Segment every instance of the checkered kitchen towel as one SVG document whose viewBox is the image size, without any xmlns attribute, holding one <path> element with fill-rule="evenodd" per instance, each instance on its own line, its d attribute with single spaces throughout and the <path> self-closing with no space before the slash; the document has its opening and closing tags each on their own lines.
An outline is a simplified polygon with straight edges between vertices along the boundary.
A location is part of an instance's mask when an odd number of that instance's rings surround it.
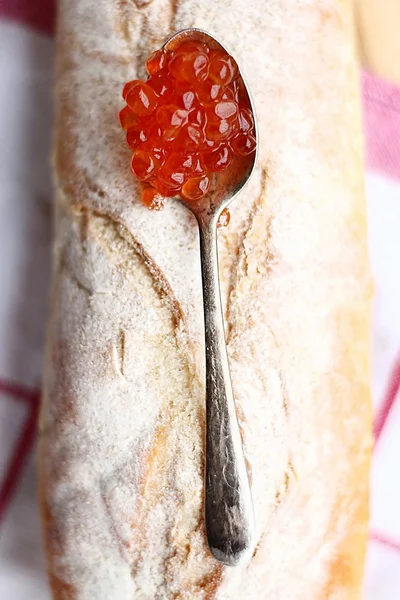
<svg viewBox="0 0 400 600">
<path fill-rule="evenodd" d="M 50 264 L 51 192 L 48 164 L 50 141 L 54 0 L 0 0 L 0 429 L 0 600 L 49 600 L 40 533 L 36 495 L 35 458 L 35 433 Z M 400 90 L 364 73 L 363 84 L 366 142 L 366 177 L 370 230 L 370 249 L 376 284 L 373 349 L 373 387 L 376 443 L 372 473 L 372 514 L 369 551 L 365 587 L 365 600 L 398 600 L 400 596 L 400 478 L 397 474 L 400 462 L 400 112 Z"/>
</svg>

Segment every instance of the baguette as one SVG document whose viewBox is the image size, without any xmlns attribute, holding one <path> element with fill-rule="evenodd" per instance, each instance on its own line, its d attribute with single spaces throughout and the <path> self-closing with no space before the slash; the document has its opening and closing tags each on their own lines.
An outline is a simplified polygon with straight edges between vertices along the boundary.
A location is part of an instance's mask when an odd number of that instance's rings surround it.
<svg viewBox="0 0 400 600">
<path fill-rule="evenodd" d="M 55 600 L 345 600 L 359 598 L 366 545 L 371 428 L 369 380 L 369 334 L 371 283 L 367 252 L 357 69 L 354 54 L 351 0 L 215 0 L 60 0 L 58 16 L 54 166 L 56 194 L 53 285 L 46 354 L 40 429 L 40 493 L 50 581 Z M 259 158 L 256 173 L 231 207 L 231 224 L 219 233 L 220 272 L 231 373 L 254 500 L 257 543 L 251 561 L 233 568 L 221 566 L 211 555 L 206 544 L 203 517 L 204 419 L 204 343 L 198 233 L 193 216 L 172 199 L 161 213 L 147 210 L 139 201 L 140 189 L 129 170 L 130 154 L 117 121 L 124 81 L 144 76 L 145 58 L 176 30 L 195 25 L 218 37 L 238 60 L 254 97 L 259 126 Z"/>
</svg>

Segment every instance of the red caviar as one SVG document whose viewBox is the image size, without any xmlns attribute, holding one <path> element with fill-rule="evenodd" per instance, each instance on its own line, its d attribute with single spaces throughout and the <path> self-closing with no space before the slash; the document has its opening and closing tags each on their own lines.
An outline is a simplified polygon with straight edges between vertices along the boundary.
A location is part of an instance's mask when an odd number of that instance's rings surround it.
<svg viewBox="0 0 400 600">
<path fill-rule="evenodd" d="M 230 220 L 230 215 L 229 208 L 228 210 L 227 208 L 222 211 L 217 223 L 217 227 L 220 228 L 225 227 L 229 224 Z"/>
<path fill-rule="evenodd" d="M 184 198 L 190 201 L 195 201 L 201 198 L 207 191 L 209 187 L 209 179 L 205 174 L 204 176 L 188 178 L 182 187 L 182 191 L 181 193 Z"/>
<path fill-rule="evenodd" d="M 143 187 L 142 196 L 142 201 L 144 205 L 153 210 L 163 210 L 163 203 L 162 198 L 160 194 L 154 187 L 148 185 Z"/>
<path fill-rule="evenodd" d="M 142 202 L 150 208 L 159 211 L 163 206 L 162 197 L 180 196 L 190 202 L 197 202 L 207 193 L 213 174 L 228 168 L 235 156 L 246 156 L 254 152 L 256 147 L 254 121 L 247 95 L 233 58 L 221 50 L 211 50 L 203 42 L 190 41 L 182 43 L 175 51 L 156 50 L 147 60 L 146 67 L 149 76 L 147 81 L 134 80 L 125 84 L 122 95 L 127 104 L 119 114 L 121 126 L 127 133 L 127 143 L 134 152 L 131 163 L 131 170 L 143 185 Z M 221 215 L 218 226 L 228 225 L 229 213 L 226 209 Z"/>
</svg>

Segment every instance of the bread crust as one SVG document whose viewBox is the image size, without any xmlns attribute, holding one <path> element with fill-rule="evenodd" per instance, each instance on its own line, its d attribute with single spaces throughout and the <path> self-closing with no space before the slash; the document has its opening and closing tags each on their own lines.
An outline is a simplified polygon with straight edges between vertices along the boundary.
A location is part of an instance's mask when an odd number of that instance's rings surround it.
<svg viewBox="0 0 400 600">
<path fill-rule="evenodd" d="M 254 600 L 346 600 L 359 598 L 366 544 L 371 417 L 369 382 L 369 340 L 371 284 L 367 253 L 357 69 L 355 65 L 350 0 L 219 0 L 213 3 L 196 0 L 60 0 L 58 27 L 54 174 L 56 187 L 54 265 L 51 314 L 49 323 L 40 432 L 41 498 L 51 586 L 56 600 Z M 117 121 L 124 81 L 143 76 L 145 57 L 175 31 L 188 26 L 201 27 L 218 37 L 238 59 L 254 96 L 260 131 L 258 168 L 251 181 L 232 206 L 231 224 L 219 234 L 221 280 L 232 378 L 252 480 L 257 544 L 251 563 L 234 568 L 221 567 L 208 553 L 203 528 L 203 439 L 204 427 L 203 332 L 198 237 L 195 222 L 183 207 L 171 200 L 161 214 L 146 210 L 138 199 L 139 190 L 129 171 L 129 153 Z"/>
</svg>

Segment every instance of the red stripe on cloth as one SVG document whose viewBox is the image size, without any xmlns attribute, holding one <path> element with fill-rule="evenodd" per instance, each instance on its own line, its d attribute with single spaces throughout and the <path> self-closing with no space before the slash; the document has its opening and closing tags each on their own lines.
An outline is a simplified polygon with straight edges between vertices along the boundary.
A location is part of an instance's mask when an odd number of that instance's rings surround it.
<svg viewBox="0 0 400 600">
<path fill-rule="evenodd" d="M 0 379 L 0 393 L 6 394 L 14 399 L 18 400 L 22 400 L 31 403 L 36 399 L 38 395 L 38 391 L 29 388 L 20 384 L 10 381 Z"/>
<path fill-rule="evenodd" d="M 363 73 L 362 80 L 364 119 L 364 126 L 366 141 L 366 159 L 367 167 L 380 172 L 392 178 L 400 180 L 400 88 L 388 82 L 382 80 L 370 74 Z"/>
<path fill-rule="evenodd" d="M 376 532 L 371 532 L 369 536 L 370 540 L 374 541 L 378 543 L 399 553 L 400 553 L 400 541 L 395 540 L 388 537 L 380 533 Z"/>
<path fill-rule="evenodd" d="M 23 467 L 32 447 L 36 432 L 39 402 L 39 397 L 36 397 L 36 401 L 32 403 L 28 417 L 25 423 L 11 459 L 8 466 L 0 491 L 0 524 L 4 516 L 22 473 Z"/>
<path fill-rule="evenodd" d="M 46 34 L 51 35 L 54 33 L 56 6 L 56 0 L 0 0 L 0 18 L 6 18 L 12 20 Z"/>
<path fill-rule="evenodd" d="M 382 405 L 375 418 L 374 423 L 374 428 L 375 446 L 380 438 L 394 404 L 400 388 L 400 356 L 396 362 L 392 372 L 389 378 L 389 383 Z"/>
</svg>

